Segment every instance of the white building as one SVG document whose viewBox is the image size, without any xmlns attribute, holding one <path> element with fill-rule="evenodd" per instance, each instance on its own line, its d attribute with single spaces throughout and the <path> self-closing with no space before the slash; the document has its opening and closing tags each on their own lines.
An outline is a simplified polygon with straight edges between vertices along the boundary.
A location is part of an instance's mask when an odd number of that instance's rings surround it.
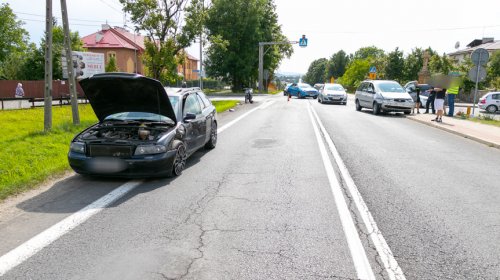
<svg viewBox="0 0 500 280">
<path fill-rule="evenodd" d="M 485 38 L 481 39 L 476 39 L 472 41 L 472 42 L 468 44 L 466 49 L 455 51 L 457 52 L 449 53 L 448 56 L 454 60 L 459 63 L 463 62 L 466 57 L 470 57 L 471 53 L 475 50 L 479 48 L 483 48 L 487 50 L 491 56 L 493 52 L 500 51 L 500 40 L 494 40 L 494 38 Z"/>
</svg>

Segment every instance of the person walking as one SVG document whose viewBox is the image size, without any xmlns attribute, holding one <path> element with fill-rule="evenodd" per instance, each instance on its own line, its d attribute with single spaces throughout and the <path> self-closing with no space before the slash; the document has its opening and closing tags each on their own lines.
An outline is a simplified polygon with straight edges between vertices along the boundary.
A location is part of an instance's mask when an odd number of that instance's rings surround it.
<svg viewBox="0 0 500 280">
<path fill-rule="evenodd" d="M 446 89 L 435 88 L 436 94 L 436 96 L 434 102 L 434 106 L 437 111 L 437 113 L 436 118 L 431 121 L 442 122 L 442 117 L 444 113 L 444 102 L 446 93 Z"/>
<path fill-rule="evenodd" d="M 416 88 L 416 99 L 415 106 L 416 107 L 412 108 L 412 114 L 414 114 L 414 111 L 416 108 L 417 114 L 421 114 L 420 113 L 419 111 L 421 103 L 420 96 L 420 88 Z"/>
<path fill-rule="evenodd" d="M 459 92 L 459 86 L 453 86 L 447 89 L 448 101 L 448 105 L 449 109 L 448 112 L 448 116 L 452 117 L 454 114 L 454 108 L 455 98 L 456 96 Z"/>
<path fill-rule="evenodd" d="M 435 114 L 435 110 L 434 101 L 435 100 L 436 92 L 434 89 L 435 88 L 431 88 L 425 107 L 426 107 L 426 112 L 425 110 L 424 114 L 428 114 L 429 112 L 429 107 L 433 108 L 432 109 L 432 114 Z"/>
<path fill-rule="evenodd" d="M 24 98 L 25 94 L 21 83 L 18 83 L 16 89 L 15 94 L 15 98 Z M 18 106 L 20 110 L 22 107 L 22 100 L 19 100 Z"/>
</svg>

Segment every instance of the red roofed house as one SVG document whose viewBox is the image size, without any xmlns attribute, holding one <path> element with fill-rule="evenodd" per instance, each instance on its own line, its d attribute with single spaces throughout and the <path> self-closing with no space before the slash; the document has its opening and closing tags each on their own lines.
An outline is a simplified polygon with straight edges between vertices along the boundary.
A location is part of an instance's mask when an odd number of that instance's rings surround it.
<svg viewBox="0 0 500 280">
<path fill-rule="evenodd" d="M 144 74 L 144 66 L 141 58 L 145 48 L 144 44 L 145 36 L 128 32 L 126 29 L 119 27 L 112 27 L 107 24 L 103 24 L 101 31 L 85 36 L 82 39 L 84 48 L 91 52 L 100 53 L 104 54 L 106 65 L 111 57 L 115 57 L 118 69 L 123 72 Z M 198 79 L 198 75 L 192 71 L 197 69 L 197 59 L 186 53 L 186 57 L 184 65 L 178 65 L 178 71 L 184 75 L 186 80 L 194 80 Z"/>
</svg>

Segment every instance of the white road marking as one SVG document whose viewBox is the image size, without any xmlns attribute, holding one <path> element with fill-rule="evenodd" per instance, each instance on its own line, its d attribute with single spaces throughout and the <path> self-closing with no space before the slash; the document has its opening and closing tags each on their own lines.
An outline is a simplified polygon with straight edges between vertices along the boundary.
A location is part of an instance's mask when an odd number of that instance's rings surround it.
<svg viewBox="0 0 500 280">
<path fill-rule="evenodd" d="M 333 166 L 328 156 L 326 148 L 321 136 L 317 125 L 312 114 L 310 104 L 308 107 L 308 112 L 312 123 L 322 158 L 329 182 L 337 208 L 343 229 L 357 274 L 357 279 L 376 279 L 366 254 L 365 250 L 361 241 L 352 217 L 348 207 L 341 188 L 337 180 Z"/>
<path fill-rule="evenodd" d="M 266 103 L 264 103 L 257 107 L 247 112 L 235 119 L 226 124 L 219 128 L 218 127 L 217 133 L 221 133 L 222 132 L 236 123 L 247 116 L 259 109 L 263 109 L 261 108 L 265 106 L 270 106 L 266 104 L 270 103 L 268 102 Z"/>
<path fill-rule="evenodd" d="M 258 107 L 261 109 L 265 109 L 270 106 L 276 102 L 276 100 L 268 100 L 267 102 L 263 104 L 263 106 Z"/>
<path fill-rule="evenodd" d="M 42 232 L 32 238 L 4 255 L 0 257 L 0 276 L 4 275 L 8 271 L 20 264 L 59 238 L 101 211 L 106 207 L 119 199 L 143 182 L 141 181 L 133 180 L 124 184 L 82 209 L 66 218 Z"/>
<path fill-rule="evenodd" d="M 340 171 L 349 192 L 365 225 L 371 239 L 376 249 L 388 275 L 391 280 L 402 280 L 406 279 L 399 265 L 395 259 L 393 254 L 385 240 L 367 206 L 357 188 L 349 172 L 328 133 L 322 123 L 314 108 L 309 103 L 309 107 L 311 108 L 317 122 Z"/>
<path fill-rule="evenodd" d="M 8 271 L 22 263 L 29 258 L 59 238 L 101 211 L 107 206 L 119 199 L 143 182 L 134 180 L 124 184 L 82 209 L 47 229 L 4 255 L 0 257 L 0 276 L 4 275 Z M 230 127 L 256 110 L 268 107 L 274 103 L 274 101 L 266 102 L 242 115 L 234 120 L 219 128 L 217 132 L 219 133 Z"/>
</svg>

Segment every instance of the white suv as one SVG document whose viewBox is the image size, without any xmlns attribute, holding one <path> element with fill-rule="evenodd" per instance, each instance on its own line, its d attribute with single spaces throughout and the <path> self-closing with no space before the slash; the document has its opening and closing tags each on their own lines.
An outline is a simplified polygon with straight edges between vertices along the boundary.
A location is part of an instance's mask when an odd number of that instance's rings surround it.
<svg viewBox="0 0 500 280">
<path fill-rule="evenodd" d="M 479 99 L 479 100 L 478 104 L 480 109 L 486 110 L 489 113 L 494 113 L 498 111 L 500 111 L 500 92 L 489 92 Z"/>
<path fill-rule="evenodd" d="M 368 80 L 362 82 L 355 92 L 355 98 L 356 110 L 360 112 L 362 108 L 368 108 L 373 109 L 373 114 L 378 114 L 382 112 L 404 112 L 404 114 L 410 114 L 412 109 L 415 105 L 415 104 L 412 98 L 403 88 L 398 82 L 387 80 Z"/>
</svg>

